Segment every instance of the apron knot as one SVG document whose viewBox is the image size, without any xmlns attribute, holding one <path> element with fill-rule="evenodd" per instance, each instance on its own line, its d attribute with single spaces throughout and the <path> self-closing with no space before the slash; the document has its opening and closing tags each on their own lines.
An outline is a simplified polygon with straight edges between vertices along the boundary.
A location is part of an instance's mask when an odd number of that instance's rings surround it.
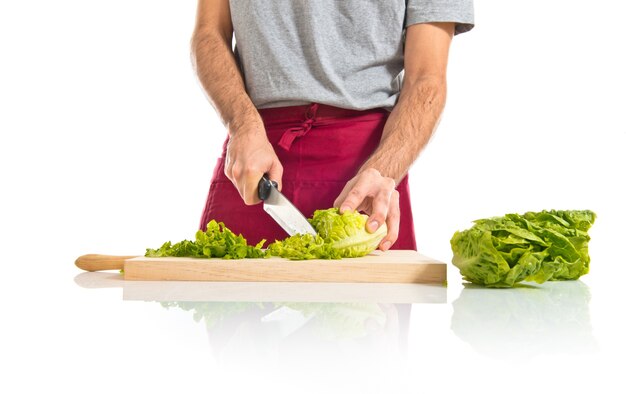
<svg viewBox="0 0 626 394">
<path fill-rule="evenodd" d="M 301 124 L 295 127 L 288 128 L 282 135 L 278 143 L 278 145 L 287 151 L 289 151 L 295 139 L 304 136 L 312 127 L 314 123 L 318 105 L 317 103 L 312 103 L 307 110 L 305 118 Z"/>
</svg>

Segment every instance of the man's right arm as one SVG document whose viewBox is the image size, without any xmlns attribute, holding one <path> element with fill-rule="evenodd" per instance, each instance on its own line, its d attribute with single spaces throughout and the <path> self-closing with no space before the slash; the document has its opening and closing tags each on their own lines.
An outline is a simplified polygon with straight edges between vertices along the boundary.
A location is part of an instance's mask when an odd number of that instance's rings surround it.
<svg viewBox="0 0 626 394">
<path fill-rule="evenodd" d="M 272 147 L 267 138 L 262 120 L 246 91 L 244 82 L 236 62 L 232 49 L 233 28 L 228 0 L 199 0 L 195 28 L 192 40 L 192 61 L 199 79 L 211 103 L 221 118 L 228 131 L 230 137 L 225 164 L 225 174 L 234 184 L 246 204 L 251 205 L 259 202 L 257 191 L 258 182 L 263 174 L 268 173 L 270 178 L 281 183 L 282 167 Z"/>
</svg>

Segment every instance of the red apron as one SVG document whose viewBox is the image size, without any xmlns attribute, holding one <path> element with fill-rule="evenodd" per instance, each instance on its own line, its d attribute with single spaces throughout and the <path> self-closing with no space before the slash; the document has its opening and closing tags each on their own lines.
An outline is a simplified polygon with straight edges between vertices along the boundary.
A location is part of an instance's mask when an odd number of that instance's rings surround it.
<svg viewBox="0 0 626 394">
<path fill-rule="evenodd" d="M 362 111 L 348 110 L 315 103 L 311 105 L 263 109 L 259 110 L 266 129 L 268 138 L 283 166 L 282 192 L 307 217 L 311 217 L 315 210 L 330 208 L 345 185 L 357 172 L 360 167 L 378 146 L 389 112 L 383 109 Z M 222 156 L 218 159 L 212 176 L 209 193 L 200 223 L 200 229 L 204 230 L 208 222 L 213 219 L 222 222 L 236 234 L 240 233 L 247 239 L 249 244 L 255 244 L 265 238 L 268 243 L 283 239 L 288 236 L 262 208 L 262 204 L 250 206 L 245 205 L 237 190 L 223 172 L 228 138 L 223 145 Z M 407 175 L 397 186 L 401 214 L 399 236 L 392 249 L 416 249 Z"/>
</svg>

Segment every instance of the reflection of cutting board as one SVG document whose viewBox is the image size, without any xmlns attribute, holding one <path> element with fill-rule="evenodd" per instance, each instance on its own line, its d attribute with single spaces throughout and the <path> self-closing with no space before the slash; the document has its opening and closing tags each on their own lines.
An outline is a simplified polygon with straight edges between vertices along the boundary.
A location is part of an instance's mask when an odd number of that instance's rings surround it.
<svg viewBox="0 0 626 394">
<path fill-rule="evenodd" d="M 89 271 L 113 269 L 124 269 L 124 279 L 129 280 L 155 280 L 257 282 L 333 282 L 432 283 L 443 284 L 446 279 L 446 264 L 410 250 L 393 250 L 384 252 L 377 251 L 364 257 L 338 260 L 314 260 L 296 261 L 279 258 L 230 260 L 175 257 L 154 258 L 125 256 L 85 255 L 76 259 L 76 266 Z"/>
</svg>

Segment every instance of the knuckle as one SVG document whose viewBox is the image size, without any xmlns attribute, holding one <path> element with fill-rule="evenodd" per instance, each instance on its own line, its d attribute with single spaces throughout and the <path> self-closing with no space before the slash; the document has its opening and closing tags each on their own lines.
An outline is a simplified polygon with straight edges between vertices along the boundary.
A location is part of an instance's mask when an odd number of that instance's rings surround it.
<svg viewBox="0 0 626 394">
<path fill-rule="evenodd" d="M 382 225 L 382 223 L 385 223 L 385 215 L 379 212 L 373 212 L 370 216 L 370 221 L 376 221 L 380 224 L 378 225 Z"/>
<path fill-rule="evenodd" d="M 245 195 L 244 197 L 244 201 L 245 205 L 253 205 L 257 202 L 256 201 L 254 197 L 255 196 L 249 195 Z"/>
<path fill-rule="evenodd" d="M 395 199 L 392 198 L 390 201 L 390 211 L 394 211 L 392 212 L 396 215 L 399 216 L 400 212 L 399 200 Z"/>
<path fill-rule="evenodd" d="M 391 210 L 393 210 L 395 214 L 399 216 L 400 211 L 400 207 L 399 200 L 397 192 L 396 194 L 392 194 L 390 202 Z"/>
<path fill-rule="evenodd" d="M 390 230 L 394 230 L 395 228 L 396 232 L 399 226 L 400 216 L 399 210 L 395 209 L 390 209 L 387 215 L 387 223 Z"/>
<path fill-rule="evenodd" d="M 395 189 L 396 185 L 394 180 L 393 179 L 389 177 L 385 177 L 383 183 L 385 188 L 390 189 Z"/>
<path fill-rule="evenodd" d="M 361 173 L 369 177 L 376 177 L 380 176 L 380 172 L 377 170 L 373 168 L 369 168 L 365 170 Z"/>
<path fill-rule="evenodd" d="M 242 170 L 241 166 L 234 164 L 230 169 L 230 171 L 232 178 L 236 179 L 240 179 L 242 175 Z"/>
<path fill-rule="evenodd" d="M 242 169 L 242 174 L 246 176 L 250 175 L 254 170 L 254 168 L 250 166 L 247 166 Z"/>
<path fill-rule="evenodd" d="M 242 172 L 242 177 L 244 181 L 249 182 L 253 182 L 254 180 L 258 181 L 258 180 L 264 172 L 258 170 L 254 167 L 246 167 Z"/>
<path fill-rule="evenodd" d="M 395 210 L 390 210 L 387 216 L 390 226 L 397 227 L 399 222 L 400 216 L 399 211 Z"/>
<path fill-rule="evenodd" d="M 381 191 L 374 196 L 374 200 L 375 204 L 379 205 L 388 206 L 390 202 L 390 194 L 383 191 Z"/>
<path fill-rule="evenodd" d="M 383 220 L 386 220 L 390 209 L 389 200 L 383 195 L 376 195 L 372 201 L 372 216 L 382 217 Z"/>
<path fill-rule="evenodd" d="M 376 219 L 379 223 L 383 223 L 388 221 L 389 218 L 387 209 L 383 206 L 379 206 L 375 208 L 370 216 L 371 218 Z"/>
<path fill-rule="evenodd" d="M 360 199 L 364 198 L 365 194 L 360 188 L 353 188 L 349 193 L 347 198 Z"/>
</svg>

